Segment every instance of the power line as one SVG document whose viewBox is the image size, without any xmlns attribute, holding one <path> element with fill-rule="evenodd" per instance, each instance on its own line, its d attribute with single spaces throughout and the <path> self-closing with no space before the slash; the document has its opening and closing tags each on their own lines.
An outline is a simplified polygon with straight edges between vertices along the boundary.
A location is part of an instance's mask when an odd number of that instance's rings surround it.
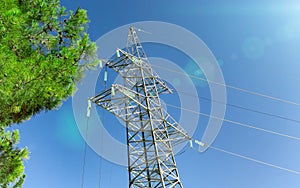
<svg viewBox="0 0 300 188">
<path fill-rule="evenodd" d="M 99 158 L 99 172 L 98 187 L 99 188 L 101 187 L 101 183 L 102 169 L 102 159 L 100 155 Z M 103 81 L 104 90 L 106 90 L 107 86 L 108 72 L 107 66 L 105 64 L 105 71 Z M 100 137 L 101 137 L 100 140 L 100 150 L 101 150 L 103 142 L 103 133 L 101 130 Z M 105 114 L 104 109 L 102 109 L 102 123 L 104 126 Z"/>
<path fill-rule="evenodd" d="M 102 170 L 102 159 L 100 155 L 99 157 L 99 175 L 98 184 L 98 188 L 102 187 L 101 186 L 101 182 Z M 103 138 L 103 133 L 101 130 L 100 137 L 100 149 L 102 148 Z M 102 110 L 102 123 L 104 126 L 104 110 Z"/>
<path fill-rule="evenodd" d="M 86 152 L 87 144 L 85 141 L 84 148 L 84 155 L 83 159 L 82 174 L 82 181 L 81 188 L 84 188 L 84 180 L 85 172 L 86 158 Z M 87 135 L 88 128 L 88 124 L 87 122 L 86 129 L 86 137 Z"/>
<path fill-rule="evenodd" d="M 272 164 L 267 162 L 252 158 L 247 156 L 232 152 L 227 150 L 212 146 L 210 146 L 208 147 L 217 151 L 221 152 L 237 157 L 241 158 L 254 162 L 268 166 L 274 168 L 292 173 L 299 175 L 300 175 L 300 171 L 294 170 L 280 166 Z M 203 143 L 196 139 L 192 139 L 194 140 L 196 144 L 200 146 Z M 195 150 L 199 152 L 199 147 L 194 147 L 192 143 L 190 146 L 190 147 Z"/>
<path fill-rule="evenodd" d="M 85 137 L 86 141 L 84 143 L 84 155 L 83 159 L 82 174 L 82 181 L 81 188 L 84 188 L 84 180 L 85 174 L 86 158 L 87 148 L 87 144 L 86 140 L 87 142 L 88 130 L 88 125 L 90 114 L 91 103 L 89 99 L 88 101 L 87 113 L 86 115 L 87 117 L 86 124 Z"/>
<path fill-rule="evenodd" d="M 256 92 L 229 85 L 224 84 L 209 80 L 199 77 L 196 76 L 183 73 L 156 65 L 152 65 L 152 66 L 161 68 L 162 69 L 172 72 L 184 75 L 187 75 L 193 78 L 201 80 L 215 84 L 224 86 L 235 90 L 254 95 L 286 103 L 298 106 L 300 106 L 300 103 L 297 103 L 292 101 L 279 98 L 264 94 Z M 298 140 L 300 140 L 300 138 L 298 137 L 292 136 L 261 128 L 260 128 L 247 124 L 226 119 L 218 117 L 213 116 L 203 113 L 189 109 L 187 109 L 173 105 L 169 104 L 165 104 L 168 106 L 198 114 L 216 119 L 222 120 L 222 121 L 234 124 L 253 129 L 288 138 Z M 282 170 L 299 175 L 300 175 L 300 171 L 298 171 L 290 169 L 269 163 L 259 160 L 252 158 L 239 154 L 219 148 L 211 146 L 209 148 L 213 149 L 217 151 L 221 152 L 234 156 L 238 157 L 254 162 L 261 164 L 281 170 Z M 281 116 L 256 110 L 247 108 L 232 104 L 224 103 L 207 98 L 203 97 L 198 97 L 200 98 L 214 102 L 225 104 L 225 105 L 233 107 L 258 113 L 286 120 L 291 121 L 298 123 L 300 123 L 300 121 L 294 119 L 288 118 Z M 181 91 L 176 91 L 179 92 Z M 186 92 L 181 92 L 184 93 Z"/>
<path fill-rule="evenodd" d="M 285 134 L 277 132 L 274 131 L 261 128 L 248 124 L 239 122 L 218 117 L 196 111 L 189 109 L 184 108 L 176 106 L 176 105 L 169 104 L 165 104 L 168 106 L 179 109 L 191 112 L 197 114 L 212 118 L 220 120 L 226 122 L 234 124 L 248 128 L 254 129 L 260 131 L 284 137 L 296 140 L 300 140 L 300 138 L 298 137 L 292 136 Z"/>
<path fill-rule="evenodd" d="M 259 160 L 252 158 L 239 154 L 219 148 L 211 146 L 210 147 L 210 148 L 215 150 L 221 152 L 234 156 L 245 159 L 251 161 L 261 164 L 271 167 L 281 170 L 285 171 L 299 175 L 300 175 L 300 171 L 298 171 L 290 169 L 276 165 L 269 163 Z"/>
<path fill-rule="evenodd" d="M 221 102 L 222 101 L 212 100 L 212 99 L 200 96 L 196 96 L 183 91 L 177 90 L 173 91 L 179 93 L 181 93 L 195 98 L 199 98 L 204 100 L 213 102 L 226 105 L 232 107 L 248 111 L 261 114 L 268 116 L 277 118 L 293 122 L 298 123 L 300 124 L 300 120 L 298 120 L 274 114 L 261 111 L 249 108 L 248 108 L 233 104 Z"/>
<path fill-rule="evenodd" d="M 151 66 L 155 67 L 175 73 L 183 75 L 188 75 L 189 77 L 204 81 L 218 85 L 225 86 L 225 87 L 249 94 L 258 96 L 271 99 L 272 100 L 279 101 L 285 103 L 291 104 L 293 105 L 300 106 L 300 103 L 299 103 L 284 99 L 275 97 L 261 93 L 248 90 L 238 87 L 226 84 L 225 84 L 210 80 L 196 76 L 184 73 L 174 70 L 157 65 L 153 65 Z"/>
</svg>

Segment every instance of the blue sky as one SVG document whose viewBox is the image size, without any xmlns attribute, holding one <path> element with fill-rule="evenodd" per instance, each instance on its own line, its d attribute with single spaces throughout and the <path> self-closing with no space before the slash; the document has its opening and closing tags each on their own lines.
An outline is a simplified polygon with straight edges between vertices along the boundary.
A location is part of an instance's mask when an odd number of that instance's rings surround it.
<svg viewBox="0 0 300 188">
<path fill-rule="evenodd" d="M 91 21 L 88 32 L 94 42 L 105 33 L 125 24 L 140 21 L 161 21 L 168 22 L 182 26 L 194 33 L 204 41 L 222 65 L 221 67 L 226 84 L 266 94 L 300 103 L 299 75 L 300 45 L 300 3 L 296 1 L 249 1 L 200 1 L 194 0 L 186 2 L 177 0 L 173 1 L 125 1 L 103 1 L 63 0 L 62 4 L 69 9 L 75 9 L 79 6 L 88 10 L 88 14 Z M 71 97 L 57 110 L 39 114 L 24 123 L 14 126 L 21 129 L 21 146 L 28 146 L 32 156 L 26 163 L 26 171 L 27 177 L 24 188 L 51 188 L 80 187 L 82 170 L 84 142 L 77 128 L 73 114 Z M 181 179 L 185 187 L 190 188 L 202 187 L 227 188 L 250 187 L 295 188 L 300 186 L 300 175 L 298 175 L 239 158 L 210 149 L 206 152 L 201 154 L 189 148 L 186 152 L 176 157 Z M 300 151 L 300 141 L 293 140 L 227 123 L 224 124 L 213 146 L 244 155 L 276 165 L 300 171 Z M 101 187 L 128 187 L 128 174 L 125 167 L 119 166 L 102 159 L 92 150 L 88 147 L 85 174 L 85 187 L 98 187 L 99 175 L 99 169 L 101 165 Z M 233 104 L 299 120 L 300 107 L 227 89 L 227 102 Z M 225 118 L 280 132 L 286 134 L 300 137 L 300 124 L 238 109 L 227 107 Z M 154 49 L 158 45 L 145 45 L 146 53 L 152 55 L 164 55 L 164 58 L 170 59 L 189 73 L 193 75 L 193 63 L 186 60 L 175 52 L 169 53 L 167 48 L 160 46 L 161 50 Z M 125 138 L 125 131 L 107 111 L 105 115 L 107 121 L 115 122 L 107 126 L 110 133 L 120 139 Z M 193 137 L 200 139 L 208 120 L 206 117 L 201 117 L 198 129 Z M 196 84 L 200 96 L 209 97 L 209 89 L 206 84 Z M 201 112 L 209 113 L 210 105 L 207 101 L 200 100 Z M 177 117 L 178 110 L 168 107 L 170 113 Z"/>
</svg>

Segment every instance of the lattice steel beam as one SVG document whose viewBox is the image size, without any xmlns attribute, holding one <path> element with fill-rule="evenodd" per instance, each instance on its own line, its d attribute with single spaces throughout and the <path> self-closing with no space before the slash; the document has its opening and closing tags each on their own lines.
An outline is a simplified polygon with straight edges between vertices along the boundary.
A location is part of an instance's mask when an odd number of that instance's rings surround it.
<svg viewBox="0 0 300 188">
<path fill-rule="evenodd" d="M 162 81 L 158 75 L 152 68 L 141 45 L 133 27 L 130 27 L 128 37 L 126 51 L 117 48 L 116 57 L 107 62 L 107 66 L 115 71 L 123 77 L 124 85 L 117 84 L 113 84 L 111 88 L 103 91 L 91 99 L 93 102 L 112 113 L 126 123 L 128 155 L 129 183 L 130 188 L 144 187 L 153 188 L 183 188 L 182 184 L 180 180 L 172 147 L 178 144 L 191 139 L 187 133 L 162 107 L 159 94 L 167 91 L 171 92 L 170 88 Z"/>
</svg>

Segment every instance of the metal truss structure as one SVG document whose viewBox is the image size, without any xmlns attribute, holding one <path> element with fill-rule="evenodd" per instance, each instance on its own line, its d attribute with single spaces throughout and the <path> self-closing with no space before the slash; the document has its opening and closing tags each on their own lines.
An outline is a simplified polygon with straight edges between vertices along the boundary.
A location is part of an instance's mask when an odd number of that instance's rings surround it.
<svg viewBox="0 0 300 188">
<path fill-rule="evenodd" d="M 123 80 L 123 84 L 113 84 L 110 88 L 103 91 L 90 99 L 93 102 L 112 113 L 126 123 L 128 155 L 129 188 L 182 188 L 183 186 L 180 180 L 172 146 L 191 139 L 187 133 L 162 107 L 159 95 L 164 92 L 172 92 L 170 89 L 152 68 L 148 60 L 141 44 L 133 27 L 130 27 L 127 43 L 126 50 L 118 49 L 115 56 L 105 64 L 107 67 L 112 69 L 122 76 Z"/>
</svg>

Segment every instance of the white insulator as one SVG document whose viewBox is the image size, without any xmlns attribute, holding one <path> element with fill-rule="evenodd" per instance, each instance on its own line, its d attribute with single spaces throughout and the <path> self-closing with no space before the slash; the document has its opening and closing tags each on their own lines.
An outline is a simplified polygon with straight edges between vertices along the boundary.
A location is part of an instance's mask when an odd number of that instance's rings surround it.
<svg viewBox="0 0 300 188">
<path fill-rule="evenodd" d="M 111 88 L 111 95 L 114 96 L 115 96 L 115 89 L 113 85 Z"/>
<path fill-rule="evenodd" d="M 104 80 L 106 83 L 108 76 L 108 74 L 106 70 L 104 73 Z"/>
<path fill-rule="evenodd" d="M 99 67 L 102 68 L 103 68 L 103 64 L 102 60 L 99 60 Z"/>
<path fill-rule="evenodd" d="M 86 115 L 89 119 L 90 115 L 90 109 L 87 109 L 87 114 Z"/>
<path fill-rule="evenodd" d="M 193 147 L 193 140 L 189 140 L 190 146 L 192 149 Z"/>
<path fill-rule="evenodd" d="M 204 143 L 197 140 L 195 140 L 195 143 L 203 147 L 206 145 Z"/>
<path fill-rule="evenodd" d="M 91 108 L 91 100 L 88 100 L 88 108 Z"/>
<path fill-rule="evenodd" d="M 91 101 L 92 100 L 88 100 L 87 114 L 86 115 L 89 119 L 90 116 L 91 102 Z"/>
<path fill-rule="evenodd" d="M 120 56 L 120 51 L 118 50 L 116 50 L 116 54 L 119 59 Z"/>
</svg>

